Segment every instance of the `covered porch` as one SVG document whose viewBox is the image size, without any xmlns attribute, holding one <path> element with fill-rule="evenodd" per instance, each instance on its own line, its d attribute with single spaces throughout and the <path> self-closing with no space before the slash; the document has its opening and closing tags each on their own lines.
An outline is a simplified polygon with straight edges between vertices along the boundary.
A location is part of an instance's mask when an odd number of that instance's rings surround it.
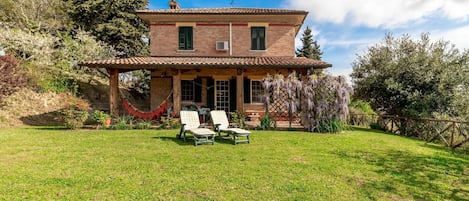
<svg viewBox="0 0 469 201">
<path fill-rule="evenodd" d="M 150 96 L 150 109 L 155 109 L 165 100 L 169 98 L 169 103 L 174 115 L 178 115 L 182 108 L 193 106 L 215 110 L 253 112 L 257 111 L 264 112 L 265 108 L 261 98 L 262 94 L 261 80 L 268 74 L 287 74 L 294 71 L 302 75 L 306 75 L 309 69 L 322 69 L 332 66 L 325 62 L 305 58 L 287 57 L 133 57 L 135 58 L 103 60 L 83 62 L 79 65 L 94 68 L 106 68 L 109 73 L 109 110 L 112 116 L 118 117 L 120 113 L 119 73 L 143 69 L 151 71 Z"/>
</svg>

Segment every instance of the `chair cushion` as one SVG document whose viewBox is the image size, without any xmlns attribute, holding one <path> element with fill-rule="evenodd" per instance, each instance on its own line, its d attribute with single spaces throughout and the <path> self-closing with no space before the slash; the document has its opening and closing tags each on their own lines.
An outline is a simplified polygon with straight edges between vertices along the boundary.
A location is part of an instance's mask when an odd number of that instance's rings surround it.
<svg viewBox="0 0 469 201">
<path fill-rule="evenodd" d="M 205 128 L 193 128 L 195 129 L 190 129 L 186 131 L 188 132 L 198 136 L 208 136 L 215 135 L 215 131 L 214 133 L 212 130 Z"/>
<path fill-rule="evenodd" d="M 227 128 L 223 129 L 219 129 L 222 131 L 225 132 L 230 132 L 238 134 L 250 134 L 251 132 L 247 130 L 238 128 Z"/>
</svg>

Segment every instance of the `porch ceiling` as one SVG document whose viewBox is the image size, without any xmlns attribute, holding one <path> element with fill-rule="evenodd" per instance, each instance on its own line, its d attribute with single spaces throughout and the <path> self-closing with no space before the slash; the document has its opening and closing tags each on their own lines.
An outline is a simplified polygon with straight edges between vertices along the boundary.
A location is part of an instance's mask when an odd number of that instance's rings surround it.
<svg viewBox="0 0 469 201">
<path fill-rule="evenodd" d="M 178 69 L 197 68 L 248 68 L 252 67 L 273 68 L 327 68 L 333 66 L 326 62 L 300 57 L 133 57 L 131 58 L 113 59 L 103 60 L 87 61 L 77 64 L 80 66 L 87 66 L 93 68 L 110 68 L 130 70 L 147 69 L 172 68 Z"/>
</svg>

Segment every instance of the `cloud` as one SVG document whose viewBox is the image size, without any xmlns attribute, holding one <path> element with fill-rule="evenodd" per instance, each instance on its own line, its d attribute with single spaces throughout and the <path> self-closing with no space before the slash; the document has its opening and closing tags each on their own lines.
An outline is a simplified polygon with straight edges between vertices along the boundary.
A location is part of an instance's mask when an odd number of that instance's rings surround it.
<svg viewBox="0 0 469 201">
<path fill-rule="evenodd" d="M 286 7 L 298 9 L 305 9 L 310 11 L 310 17 L 319 22 L 326 22 L 338 24 L 344 24 L 349 23 L 353 25 L 361 25 L 374 28 L 378 27 L 387 28 L 405 27 L 412 24 L 423 22 L 436 15 L 442 15 L 446 18 L 453 20 L 459 20 L 463 21 L 469 19 L 469 1 L 465 0 L 391 0 L 387 1 L 367 0 L 329 0 L 325 1 L 319 0 L 285 0 Z"/>
<path fill-rule="evenodd" d="M 449 41 L 457 47 L 457 48 L 462 49 L 469 49 L 469 26 L 464 26 L 460 27 L 455 28 L 437 32 L 430 36 L 435 40 L 442 39 L 446 41 Z"/>
</svg>

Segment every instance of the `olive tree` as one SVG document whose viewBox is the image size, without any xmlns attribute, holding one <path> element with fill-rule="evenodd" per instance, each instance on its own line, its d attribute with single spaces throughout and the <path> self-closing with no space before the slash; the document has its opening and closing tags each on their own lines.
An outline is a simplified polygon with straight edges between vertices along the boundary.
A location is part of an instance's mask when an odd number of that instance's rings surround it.
<svg viewBox="0 0 469 201">
<path fill-rule="evenodd" d="M 428 34 L 424 33 L 417 39 L 412 39 L 408 34 L 396 39 L 392 34 L 387 34 L 382 42 L 372 46 L 363 54 L 359 55 L 356 60 L 352 63 L 353 71 L 351 75 L 353 84 L 355 98 L 369 102 L 377 112 L 394 115 L 421 117 L 430 117 L 437 113 L 452 116 L 461 116 L 463 112 L 467 111 L 469 103 L 467 92 L 469 80 L 469 51 L 460 51 L 447 41 L 431 41 Z"/>
</svg>

